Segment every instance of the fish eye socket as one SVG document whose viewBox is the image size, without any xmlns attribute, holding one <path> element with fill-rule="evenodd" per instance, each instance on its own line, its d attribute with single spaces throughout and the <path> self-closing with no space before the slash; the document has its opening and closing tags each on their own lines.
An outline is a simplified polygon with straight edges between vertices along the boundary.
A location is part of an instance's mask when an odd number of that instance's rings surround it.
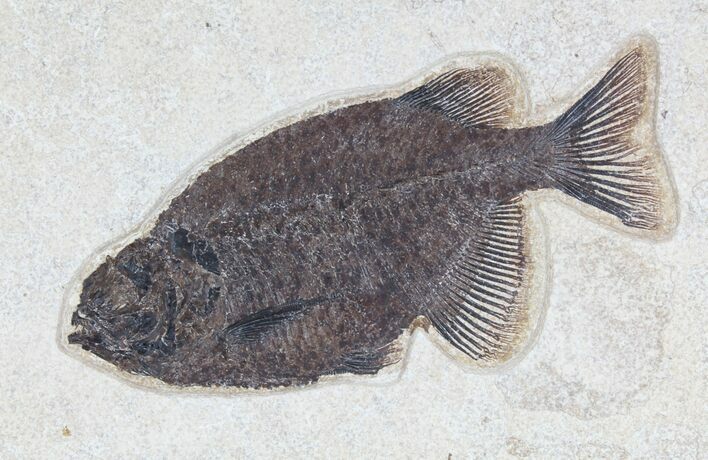
<svg viewBox="0 0 708 460">
<path fill-rule="evenodd" d="M 208 241 L 196 238 L 183 228 L 179 228 L 170 235 L 169 239 L 170 249 L 171 253 L 180 258 L 192 261 L 196 263 L 204 269 L 216 275 L 220 275 L 220 265 L 218 257 L 214 249 Z"/>
<path fill-rule="evenodd" d="M 132 259 L 131 259 L 123 263 L 117 265 L 118 271 L 128 278 L 133 283 L 137 289 L 143 293 L 147 292 L 152 283 L 150 265 L 141 265 L 137 263 Z"/>
</svg>

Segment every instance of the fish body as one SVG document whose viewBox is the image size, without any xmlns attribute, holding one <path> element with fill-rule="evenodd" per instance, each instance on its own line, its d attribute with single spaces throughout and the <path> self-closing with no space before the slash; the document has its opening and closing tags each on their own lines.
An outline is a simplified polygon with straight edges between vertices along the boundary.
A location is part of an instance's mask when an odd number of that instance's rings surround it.
<svg viewBox="0 0 708 460">
<path fill-rule="evenodd" d="M 404 335 L 419 323 L 431 327 L 466 359 L 488 366 L 506 360 L 518 348 L 520 336 L 528 326 L 526 289 L 531 266 L 523 195 L 539 189 L 557 189 L 619 218 L 626 225 L 652 231 L 661 224 L 660 183 L 656 180 L 655 153 L 631 136 L 649 108 L 650 50 L 639 44 L 622 57 L 592 90 L 558 119 L 542 126 L 511 128 L 513 81 L 502 68 L 493 66 L 451 70 L 402 95 L 361 103 L 305 119 L 267 134 L 215 164 L 193 181 L 159 216 L 153 228 L 101 264 L 84 282 L 72 323 L 75 329 L 68 340 L 128 372 L 151 376 L 176 386 L 216 386 L 267 388 L 308 384 L 333 374 L 373 374 L 402 358 Z"/>
</svg>

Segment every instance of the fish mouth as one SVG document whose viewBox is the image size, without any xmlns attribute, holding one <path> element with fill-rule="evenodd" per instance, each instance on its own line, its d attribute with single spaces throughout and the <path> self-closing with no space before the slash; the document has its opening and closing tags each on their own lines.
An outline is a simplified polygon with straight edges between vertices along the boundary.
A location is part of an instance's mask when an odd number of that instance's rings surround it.
<svg viewBox="0 0 708 460">
<path fill-rule="evenodd" d="M 97 322 L 98 318 L 97 308 L 100 308 L 104 302 L 100 294 L 88 302 L 83 302 L 79 303 L 72 315 L 70 324 L 75 328 L 74 332 L 70 333 L 67 338 L 69 344 L 80 344 L 85 349 L 92 344 L 95 345 L 102 343 L 102 339 L 95 326 Z"/>
<path fill-rule="evenodd" d="M 67 336 L 68 343 L 74 345 L 82 345 L 83 349 L 93 348 L 92 345 L 96 346 L 100 345 L 103 341 L 99 333 L 94 332 L 90 332 L 82 325 L 78 325 L 79 328 Z M 72 317 L 72 325 L 77 326 L 75 322 Z"/>
<path fill-rule="evenodd" d="M 71 325 L 76 329 L 67 336 L 68 343 L 74 345 L 80 345 L 82 349 L 95 353 L 100 355 L 101 350 L 106 347 L 106 339 L 105 328 L 101 326 L 102 320 L 97 312 L 96 308 L 101 308 L 106 304 L 99 297 L 87 303 L 83 302 L 78 305 L 71 318 Z"/>
<path fill-rule="evenodd" d="M 70 345 L 80 346 L 84 350 L 121 369 L 140 374 L 149 375 L 150 373 L 146 366 L 140 362 L 140 351 L 135 349 L 135 344 L 126 338 L 117 337 L 115 333 L 111 332 L 112 328 L 111 322 L 94 311 L 86 309 L 84 304 L 80 304 L 72 315 L 71 321 L 74 331 L 68 334 L 67 340 Z"/>
<path fill-rule="evenodd" d="M 78 304 L 71 317 L 71 325 L 76 329 L 68 335 L 67 339 L 69 344 L 81 345 L 84 350 L 90 351 L 101 356 L 101 351 L 104 350 L 109 353 L 122 355 L 126 353 L 114 332 L 115 326 L 114 315 L 110 314 L 113 305 L 102 292 L 98 292 L 89 299 Z"/>
<path fill-rule="evenodd" d="M 165 340 L 165 328 L 160 321 L 154 320 L 144 321 L 145 327 L 131 333 L 122 329 L 114 322 L 118 318 L 132 315 L 128 313 L 111 315 L 107 318 L 103 317 L 97 312 L 86 309 L 84 304 L 80 304 L 72 315 L 71 324 L 75 329 L 67 335 L 67 340 L 70 345 L 80 346 L 82 350 L 86 351 L 124 371 L 138 375 L 155 376 L 163 357 L 169 356 L 174 350 L 174 345 Z"/>
<path fill-rule="evenodd" d="M 71 345 L 79 345 L 84 350 L 89 351 L 102 357 L 107 356 L 107 351 L 104 346 L 104 341 L 101 335 L 96 332 L 90 332 L 83 329 L 70 333 L 67 337 L 68 343 Z"/>
<path fill-rule="evenodd" d="M 169 337 L 175 333 L 173 323 L 166 324 L 155 312 L 128 307 L 122 304 L 116 309 L 100 292 L 89 300 L 79 303 L 71 317 L 71 324 L 75 329 L 67 335 L 68 344 L 81 346 L 81 348 L 113 363 L 127 359 L 158 353 L 165 355 L 174 351 L 174 337 Z"/>
</svg>

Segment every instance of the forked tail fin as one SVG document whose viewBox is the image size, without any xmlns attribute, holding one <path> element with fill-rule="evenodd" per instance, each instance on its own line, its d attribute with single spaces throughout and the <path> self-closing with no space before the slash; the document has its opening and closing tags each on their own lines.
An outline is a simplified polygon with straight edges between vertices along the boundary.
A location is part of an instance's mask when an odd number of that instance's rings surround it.
<svg viewBox="0 0 708 460">
<path fill-rule="evenodd" d="M 668 208 L 672 191 L 665 172 L 653 131 L 655 68 L 656 57 L 652 46 L 640 42 L 621 58 L 594 87 L 551 125 L 550 134 L 554 157 L 549 176 L 553 186 L 573 197 L 618 217 L 625 225 L 639 229 L 665 231 L 672 223 L 672 212 Z"/>
</svg>

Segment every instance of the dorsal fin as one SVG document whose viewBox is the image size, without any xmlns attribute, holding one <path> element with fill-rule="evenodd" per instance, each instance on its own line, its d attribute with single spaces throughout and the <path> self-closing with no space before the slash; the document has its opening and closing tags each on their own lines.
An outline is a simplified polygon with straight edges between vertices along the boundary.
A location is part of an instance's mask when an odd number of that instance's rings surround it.
<svg viewBox="0 0 708 460">
<path fill-rule="evenodd" d="M 412 106 L 440 113 L 470 128 L 501 128 L 509 125 L 514 111 L 513 100 L 516 91 L 511 77 L 505 70 L 499 67 L 490 66 L 471 69 L 461 68 L 448 71 L 419 87 L 400 96 L 397 101 Z"/>
</svg>

